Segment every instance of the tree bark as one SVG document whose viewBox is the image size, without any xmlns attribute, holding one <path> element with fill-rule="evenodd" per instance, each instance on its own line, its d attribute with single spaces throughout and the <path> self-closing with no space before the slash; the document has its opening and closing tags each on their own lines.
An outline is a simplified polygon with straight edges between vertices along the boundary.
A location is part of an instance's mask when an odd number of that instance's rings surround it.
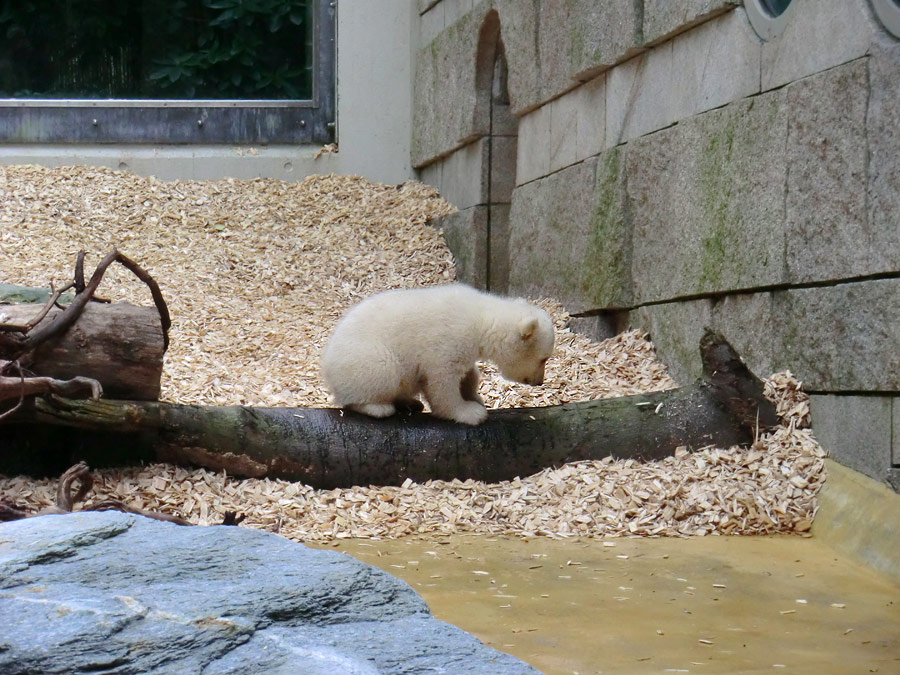
<svg viewBox="0 0 900 675">
<path fill-rule="evenodd" d="M 300 481 L 319 488 L 398 484 L 409 478 L 419 482 L 431 479 L 474 479 L 494 482 L 528 474 L 576 460 L 615 458 L 658 459 L 670 455 L 679 445 L 694 448 L 710 445 L 725 447 L 752 442 L 757 432 L 778 423 L 773 405 L 764 398 L 762 385 L 722 337 L 708 331 L 700 343 L 706 375 L 690 386 L 662 392 L 546 407 L 493 410 L 484 424 L 474 427 L 445 421 L 423 413 L 404 414 L 381 420 L 334 409 L 292 408 L 209 407 L 151 402 L 100 400 L 39 399 L 22 415 L 33 422 L 67 426 L 116 434 L 111 443 L 121 446 L 124 433 L 130 456 L 202 466 L 240 476 L 281 478 Z M 102 462 L 95 457 L 88 460 L 94 467 Z M 1 472 L 5 453 L 0 453 Z"/>
<path fill-rule="evenodd" d="M 113 304 L 91 303 L 86 306 L 75 324 L 60 336 L 52 337 L 37 347 L 30 355 L 28 369 L 36 375 L 56 379 L 88 378 L 96 380 L 101 384 L 105 395 L 115 399 L 154 400 L 159 399 L 164 350 L 164 337 L 156 309 L 136 306 L 123 302 Z M 3 323 L 25 325 L 42 310 L 41 304 L 0 304 L 0 313 L 7 317 Z M 58 308 L 52 308 L 44 321 L 52 321 L 63 312 Z M 0 359 L 10 358 L 0 341 Z"/>
</svg>

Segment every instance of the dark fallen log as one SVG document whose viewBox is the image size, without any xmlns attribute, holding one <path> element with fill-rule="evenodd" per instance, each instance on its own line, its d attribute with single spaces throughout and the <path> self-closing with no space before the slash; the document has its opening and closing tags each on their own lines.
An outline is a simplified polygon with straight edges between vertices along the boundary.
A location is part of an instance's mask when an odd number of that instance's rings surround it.
<svg viewBox="0 0 900 675">
<path fill-rule="evenodd" d="M 39 425 L 61 425 L 87 431 L 93 440 L 83 448 L 94 454 L 86 458 L 93 465 L 151 459 L 197 465 L 241 476 L 281 478 L 300 481 L 321 488 L 373 484 L 398 484 L 409 478 L 418 481 L 459 478 L 497 481 L 525 475 L 576 460 L 615 458 L 659 459 L 670 455 L 678 447 L 727 446 L 750 443 L 758 431 L 778 423 L 774 408 L 764 397 L 762 385 L 722 337 L 708 331 L 700 345 L 706 374 L 692 385 L 664 392 L 542 407 L 490 411 L 487 423 L 474 427 L 448 422 L 423 413 L 412 413 L 379 420 L 335 409 L 291 408 L 208 407 L 150 402 L 99 400 L 37 399 L 16 418 L 25 437 Z M 7 456 L 21 463 L 22 453 L 0 452 L 0 472 L 9 473 Z M 75 444 L 75 432 L 68 428 L 66 444 Z M 10 434 L 6 443 L 10 449 L 15 445 Z"/>
</svg>

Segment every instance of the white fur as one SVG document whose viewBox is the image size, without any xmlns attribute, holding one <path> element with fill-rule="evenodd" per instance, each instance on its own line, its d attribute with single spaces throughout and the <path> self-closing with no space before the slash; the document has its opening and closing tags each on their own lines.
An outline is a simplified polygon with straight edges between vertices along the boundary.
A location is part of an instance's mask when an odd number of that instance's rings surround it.
<svg viewBox="0 0 900 675">
<path fill-rule="evenodd" d="M 376 417 L 386 417 L 396 412 L 396 404 L 416 406 L 418 394 L 424 395 L 435 415 L 468 424 L 479 424 L 487 418 L 487 412 L 477 392 L 478 372 L 476 360 L 490 360 L 496 364 L 505 378 L 533 385 L 542 384 L 545 363 L 552 353 L 554 338 L 552 321 L 546 312 L 522 299 L 505 298 L 480 292 L 461 283 L 427 288 L 389 291 L 372 296 L 350 309 L 339 323 L 322 353 L 322 372 L 336 405 Z"/>
</svg>

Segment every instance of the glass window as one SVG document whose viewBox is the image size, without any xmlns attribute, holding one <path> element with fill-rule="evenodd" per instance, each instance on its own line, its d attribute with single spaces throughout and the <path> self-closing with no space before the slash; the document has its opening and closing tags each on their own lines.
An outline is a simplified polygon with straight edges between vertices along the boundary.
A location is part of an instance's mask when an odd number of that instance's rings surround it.
<svg viewBox="0 0 900 675">
<path fill-rule="evenodd" d="M 334 89 L 334 3 L 319 0 L 0 0 L 0 141 L 75 142 L 232 143 L 329 142 L 333 131 Z"/>
<path fill-rule="evenodd" d="M 772 17 L 778 17 L 786 10 L 791 1 L 792 0 L 761 0 L 764 7 Z"/>
</svg>

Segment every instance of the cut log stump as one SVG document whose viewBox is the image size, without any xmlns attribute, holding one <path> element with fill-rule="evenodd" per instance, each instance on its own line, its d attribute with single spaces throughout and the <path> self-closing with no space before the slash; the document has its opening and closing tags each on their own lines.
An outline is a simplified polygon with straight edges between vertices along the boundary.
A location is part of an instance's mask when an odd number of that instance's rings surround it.
<svg viewBox="0 0 900 675">
<path fill-rule="evenodd" d="M 148 401 L 159 399 L 164 350 L 164 338 L 157 310 L 122 302 L 113 304 L 91 303 L 86 306 L 76 322 L 61 335 L 52 337 L 40 345 L 31 353 L 28 369 L 36 375 L 62 380 L 81 377 L 93 379 L 101 383 L 105 395 L 114 399 L 128 399 Z M 39 304 L 0 304 L 0 314 L 5 315 L 5 323 L 26 324 L 42 310 Z M 63 312 L 60 308 L 52 308 L 44 321 L 52 321 Z M 0 360 L 6 356 L 0 348 Z"/>
</svg>

